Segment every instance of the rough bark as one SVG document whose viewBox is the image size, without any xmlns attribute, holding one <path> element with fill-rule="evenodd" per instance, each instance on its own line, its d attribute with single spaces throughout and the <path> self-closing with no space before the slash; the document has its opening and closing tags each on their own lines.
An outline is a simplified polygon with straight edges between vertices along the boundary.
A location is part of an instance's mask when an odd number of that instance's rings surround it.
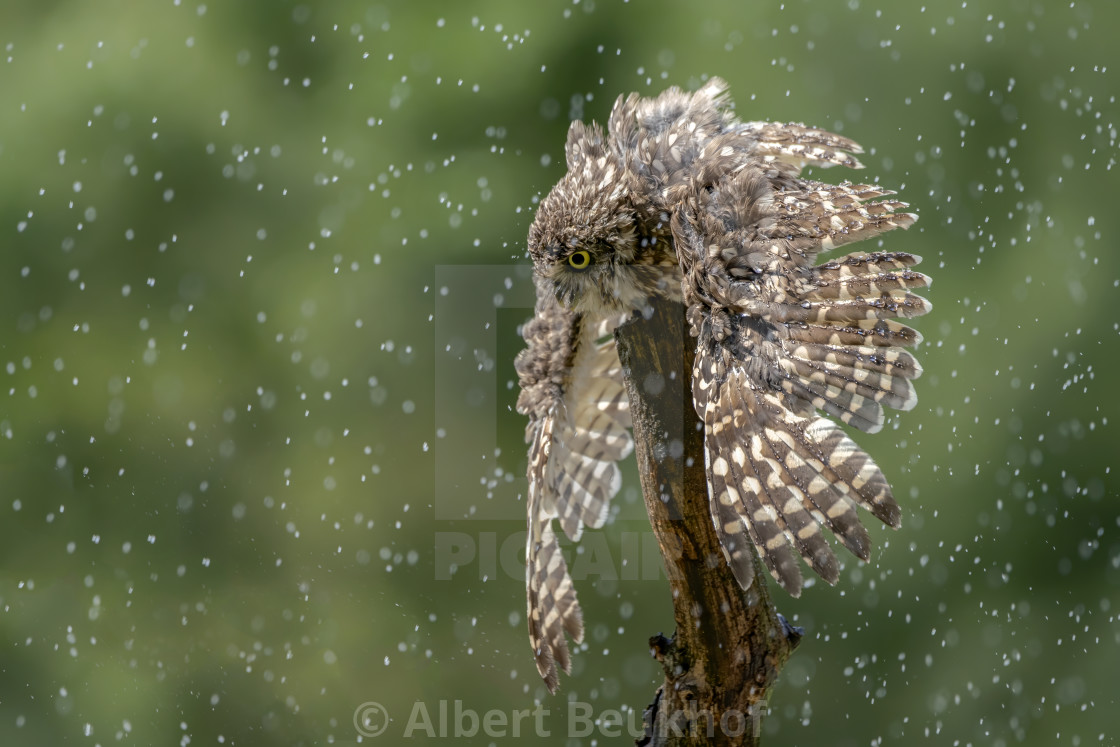
<svg viewBox="0 0 1120 747">
<path fill-rule="evenodd" d="M 670 639 L 658 633 L 650 639 L 651 650 L 665 670 L 665 680 L 645 713 L 645 735 L 637 745 L 757 745 L 771 687 L 801 634 L 787 624 L 771 603 L 761 562 L 755 562 L 755 580 L 749 589 L 742 591 L 727 565 L 712 524 L 704 462 L 702 425 L 692 405 L 691 378 L 695 341 L 689 337 L 681 304 L 658 300 L 645 316 L 621 325 L 616 334 L 633 416 L 637 459 L 647 510 L 664 559 L 673 597 L 676 631 Z"/>
</svg>

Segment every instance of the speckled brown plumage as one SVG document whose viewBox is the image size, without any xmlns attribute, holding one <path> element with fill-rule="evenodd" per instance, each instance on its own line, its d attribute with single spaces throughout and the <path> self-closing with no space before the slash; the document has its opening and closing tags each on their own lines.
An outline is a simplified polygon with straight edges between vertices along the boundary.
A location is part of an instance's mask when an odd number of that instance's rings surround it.
<svg viewBox="0 0 1120 747">
<path fill-rule="evenodd" d="M 857 558 L 868 559 L 871 541 L 855 510 L 861 505 L 889 526 L 899 526 L 900 510 L 880 469 L 835 423 L 818 412 L 870 433 L 882 428 L 884 406 L 909 410 L 916 402 L 912 381 L 922 370 L 907 348 L 921 340 L 917 332 L 895 320 L 927 313 L 930 304 L 910 290 L 927 286 L 930 279 L 910 269 L 920 258 L 900 252 L 858 252 L 816 265 L 817 254 L 915 222 L 888 190 L 866 184 L 825 184 L 801 176 L 804 165 L 860 167 L 856 142 L 799 124 L 741 123 L 734 116 L 722 81 L 714 78 L 692 95 L 673 88 L 651 100 L 632 94 L 615 102 L 606 134 L 597 126 L 573 122 L 566 147 L 568 172 L 541 203 L 528 237 L 538 293 L 536 316 L 522 328 L 528 346 L 516 360 L 522 390 L 517 409 L 529 417 L 527 581 L 529 630 L 539 672 L 552 692 L 558 688 L 557 668 L 571 671 L 566 634 L 579 643 L 583 634 L 581 611 L 551 522 L 556 518 L 571 539 L 604 522 L 620 481 L 617 462 L 632 451 L 629 412 L 612 331 L 653 294 L 683 300 L 698 348 L 692 380 L 694 405 L 705 425 L 705 453 L 713 518 L 728 561 L 740 584 L 750 585 L 756 553 L 781 585 L 796 597 L 803 586 L 798 556 L 830 584 L 838 581 L 838 563 L 820 527 L 827 527 Z"/>
</svg>

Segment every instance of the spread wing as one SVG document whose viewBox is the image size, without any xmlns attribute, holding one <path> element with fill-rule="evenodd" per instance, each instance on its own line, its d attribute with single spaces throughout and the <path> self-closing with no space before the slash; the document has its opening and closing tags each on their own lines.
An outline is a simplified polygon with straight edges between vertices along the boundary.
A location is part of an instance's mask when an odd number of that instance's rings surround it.
<svg viewBox="0 0 1120 747">
<path fill-rule="evenodd" d="M 525 438 L 529 444 L 528 473 L 526 572 L 529 635 L 539 673 L 552 693 L 558 689 L 557 667 L 570 673 L 570 657 L 565 633 L 578 643 L 583 639 L 582 613 L 553 525 L 557 518 L 567 537 L 577 541 L 584 526 L 601 527 L 607 518 L 610 501 L 620 488 L 620 474 L 616 463 L 632 452 L 631 421 L 613 331 L 625 316 L 594 322 L 559 307 L 550 291 L 539 289 L 537 314 L 522 330 L 529 347 L 516 360 L 522 388 L 517 410 L 530 416 Z"/>
<path fill-rule="evenodd" d="M 845 163 L 847 142 L 823 132 L 807 137 L 803 129 L 784 139 L 774 129 L 737 164 L 715 161 L 702 167 L 672 216 L 673 235 L 685 275 L 685 297 L 698 346 L 693 381 L 694 404 L 705 425 L 705 445 L 713 519 L 733 571 L 745 588 L 753 577 L 751 541 L 776 580 L 793 595 L 799 595 L 802 583 L 798 555 L 830 584 L 838 579 L 837 561 L 820 527 L 827 527 L 855 556 L 867 560 L 871 541 L 855 509 L 862 506 L 889 526 L 898 527 L 901 515 L 886 479 L 870 457 L 820 411 L 865 432 L 882 428 L 884 406 L 906 410 L 917 403 L 912 381 L 922 369 L 906 348 L 921 340 L 917 332 L 896 320 L 927 313 L 930 303 L 910 290 L 928 285 L 929 278 L 910 269 L 920 258 L 900 252 L 858 252 L 815 265 L 818 253 L 914 223 L 916 216 L 898 211 L 906 206 L 878 187 L 848 183 L 833 186 L 799 177 L 801 163 Z"/>
</svg>

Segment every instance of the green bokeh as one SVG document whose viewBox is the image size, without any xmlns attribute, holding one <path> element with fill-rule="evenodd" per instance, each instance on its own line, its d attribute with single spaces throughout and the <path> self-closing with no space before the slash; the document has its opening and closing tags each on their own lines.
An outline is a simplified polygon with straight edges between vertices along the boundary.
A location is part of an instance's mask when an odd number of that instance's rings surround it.
<svg viewBox="0 0 1120 747">
<path fill-rule="evenodd" d="M 477 712 L 548 708 L 548 736 L 469 738 L 468 743 L 590 744 L 565 717 L 570 699 L 601 710 L 646 707 L 659 679 L 645 640 L 672 625 L 667 583 L 650 576 L 642 506 L 630 463 L 614 523 L 583 540 L 581 592 L 589 634 L 559 697 L 545 695 L 528 650 L 521 571 L 499 557 L 522 530 L 523 420 L 510 410 L 517 323 L 529 312 L 512 302 L 494 312 L 491 349 L 448 350 L 439 341 L 456 316 L 436 301 L 458 267 L 485 265 L 523 291 L 524 239 L 535 201 L 561 176 L 568 119 L 606 119 L 615 96 L 726 77 L 742 118 L 804 121 L 852 136 L 867 148 L 865 178 L 897 188 L 922 219 L 886 245 L 924 255 L 934 312 L 922 321 L 920 405 L 863 442 L 891 479 L 905 511 L 900 533 L 876 529 L 873 564 L 849 563 L 836 589 L 818 584 L 778 608 L 808 632 L 773 697 L 767 744 L 1114 745 L 1120 636 L 1120 488 L 1115 474 L 1120 267 L 1116 189 L 1120 4 L 1001 0 L 876 7 L 860 0 L 761 2 L 330 3 L 9 1 L 0 9 L 0 558 L 0 744 L 347 744 L 358 740 L 353 714 L 367 700 L 382 703 L 394 719 L 379 743 L 401 743 L 413 704 L 457 700 Z M 476 358 L 497 389 L 464 409 L 439 371 Z M 484 424 L 497 430 L 486 460 L 440 450 L 441 441 Z M 448 538 L 466 538 L 477 553 L 446 581 Z M 625 578 L 638 563 L 639 581 L 598 578 L 604 567 Z"/>
</svg>

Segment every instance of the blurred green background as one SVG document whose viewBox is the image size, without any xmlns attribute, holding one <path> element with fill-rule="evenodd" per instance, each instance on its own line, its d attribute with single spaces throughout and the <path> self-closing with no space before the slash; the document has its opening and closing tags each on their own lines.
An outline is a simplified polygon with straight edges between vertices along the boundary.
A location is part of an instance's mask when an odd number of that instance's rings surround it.
<svg viewBox="0 0 1120 747">
<path fill-rule="evenodd" d="M 851 136 L 867 148 L 865 178 L 898 188 L 922 219 L 886 245 L 924 255 L 934 312 L 922 320 L 920 405 L 863 442 L 893 482 L 905 513 L 900 533 L 876 529 L 873 564 L 850 562 L 835 590 L 818 583 L 796 601 L 777 594 L 779 609 L 807 632 L 772 698 L 766 744 L 1117 745 L 1120 648 L 1120 488 L 1116 477 L 1120 298 L 1116 189 L 1120 5 L 1112 0 L 990 0 L 878 6 L 862 1 L 361 3 L 5 0 L 0 16 L 0 744 L 401 744 L 416 702 L 426 703 L 437 730 L 440 700 L 479 712 L 547 708 L 548 735 L 474 737 L 462 743 L 625 744 L 566 718 L 569 699 L 604 709 L 644 709 L 660 679 L 645 640 L 672 625 L 667 583 L 656 576 L 632 463 L 611 526 L 585 536 L 577 577 L 589 634 L 559 697 L 546 696 L 528 651 L 520 564 L 524 455 L 511 362 L 528 308 L 523 244 L 534 204 L 563 173 L 563 140 L 570 118 L 606 119 L 615 96 L 726 77 L 742 118 L 803 121 Z M 384 717 L 367 703 L 379 702 L 392 719 L 382 737 L 362 737 Z"/>
</svg>

